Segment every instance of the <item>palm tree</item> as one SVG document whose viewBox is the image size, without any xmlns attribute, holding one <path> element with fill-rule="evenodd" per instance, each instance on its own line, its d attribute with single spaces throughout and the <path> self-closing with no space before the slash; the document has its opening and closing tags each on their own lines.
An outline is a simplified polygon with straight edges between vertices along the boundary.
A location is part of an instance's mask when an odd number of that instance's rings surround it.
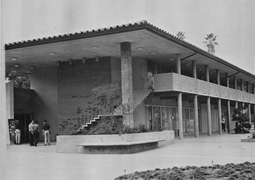
<svg viewBox="0 0 255 180">
<path fill-rule="evenodd" d="M 187 37 L 185 37 L 185 32 L 179 31 L 178 30 L 176 37 L 181 40 L 183 40 Z"/>
<path fill-rule="evenodd" d="M 205 43 L 208 48 L 208 51 L 209 53 L 214 55 L 215 54 L 215 50 L 214 46 L 219 44 L 216 42 L 216 37 L 218 37 L 213 35 L 215 34 L 212 33 L 208 34 L 207 34 L 205 38 L 207 40 L 202 43 Z"/>
</svg>

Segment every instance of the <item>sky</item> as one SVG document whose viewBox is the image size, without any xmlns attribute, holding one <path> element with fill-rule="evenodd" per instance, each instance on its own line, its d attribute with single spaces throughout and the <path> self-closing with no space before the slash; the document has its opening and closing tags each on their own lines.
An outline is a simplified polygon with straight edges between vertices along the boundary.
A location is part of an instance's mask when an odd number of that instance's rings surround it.
<svg viewBox="0 0 255 180">
<path fill-rule="evenodd" d="M 255 0 L 53 0 L 2 0 L 2 9 L 3 13 L 2 22 L 3 41 L 6 43 L 28 40 L 57 35 L 113 26 L 118 25 L 137 22 L 138 21 L 145 20 L 175 36 L 179 30 L 185 32 L 186 41 L 202 49 L 208 50 L 203 42 L 206 34 L 213 33 L 217 36 L 217 41 L 219 45 L 215 47 L 215 55 L 255 75 Z"/>
</svg>

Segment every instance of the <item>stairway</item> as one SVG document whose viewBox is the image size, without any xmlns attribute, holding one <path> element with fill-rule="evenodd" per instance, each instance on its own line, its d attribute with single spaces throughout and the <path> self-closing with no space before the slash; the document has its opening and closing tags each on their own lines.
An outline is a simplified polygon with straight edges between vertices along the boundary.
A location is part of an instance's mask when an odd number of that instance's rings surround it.
<svg viewBox="0 0 255 180">
<path fill-rule="evenodd" d="M 84 125 L 83 125 L 78 129 L 82 129 L 90 127 L 93 123 L 95 123 L 100 120 L 101 120 L 102 115 L 98 115 L 98 116 L 94 118 Z"/>
<path fill-rule="evenodd" d="M 144 101 L 146 97 L 150 94 L 151 90 L 147 89 L 149 90 L 134 90 L 133 93 L 133 109 L 130 109 L 130 113 L 133 113 L 140 104 Z M 80 130 L 86 128 L 86 129 L 90 127 L 93 123 L 95 123 L 100 120 L 101 120 L 102 115 L 103 116 L 110 115 L 108 114 L 101 114 L 94 118 L 84 125 L 83 125 L 77 130 Z M 123 115 L 123 106 L 121 105 L 117 107 L 114 111 L 113 115 Z"/>
<path fill-rule="evenodd" d="M 148 96 L 151 92 L 151 90 L 149 89 L 147 90 L 134 90 L 133 93 L 133 110 L 132 108 L 131 113 L 133 113 L 138 107 Z"/>
</svg>

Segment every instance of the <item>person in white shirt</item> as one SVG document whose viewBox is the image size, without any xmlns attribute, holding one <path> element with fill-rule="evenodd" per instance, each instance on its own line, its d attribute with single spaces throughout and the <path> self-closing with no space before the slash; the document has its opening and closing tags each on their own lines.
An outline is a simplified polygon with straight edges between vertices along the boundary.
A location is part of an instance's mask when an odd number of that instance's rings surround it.
<svg viewBox="0 0 255 180">
<path fill-rule="evenodd" d="M 30 146 L 33 146 L 34 145 L 33 140 L 33 131 L 32 127 L 34 123 L 34 120 L 32 120 L 28 127 L 29 133 L 29 138 Z"/>
</svg>

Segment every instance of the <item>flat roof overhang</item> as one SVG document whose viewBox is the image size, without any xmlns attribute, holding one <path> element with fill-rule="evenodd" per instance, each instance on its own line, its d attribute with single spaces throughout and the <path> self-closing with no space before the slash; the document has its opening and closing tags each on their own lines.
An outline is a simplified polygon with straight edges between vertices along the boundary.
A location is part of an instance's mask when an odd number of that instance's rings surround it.
<svg viewBox="0 0 255 180">
<path fill-rule="evenodd" d="M 14 69 L 16 64 L 18 64 L 21 70 L 28 71 L 32 68 L 43 68 L 51 66 L 55 66 L 57 62 L 86 58 L 95 58 L 96 56 L 103 57 L 108 56 L 120 58 L 120 43 L 125 42 L 130 42 L 131 44 L 133 58 L 142 58 L 163 63 L 169 63 L 169 59 L 175 59 L 176 54 L 180 54 L 183 63 L 192 60 L 196 60 L 198 66 L 203 65 L 208 65 L 210 69 L 217 69 L 222 73 L 228 73 L 229 76 L 236 74 L 237 77 L 251 83 L 255 83 L 255 77 L 254 75 L 235 66 L 227 62 L 222 59 L 212 55 L 201 49 L 185 41 L 180 40 L 164 31 L 144 21 L 140 22 L 141 23 L 130 24 L 84 32 L 40 39 L 29 41 L 8 44 L 5 46 L 6 52 L 6 69 Z M 14 58 L 18 60 L 11 60 Z"/>
</svg>

